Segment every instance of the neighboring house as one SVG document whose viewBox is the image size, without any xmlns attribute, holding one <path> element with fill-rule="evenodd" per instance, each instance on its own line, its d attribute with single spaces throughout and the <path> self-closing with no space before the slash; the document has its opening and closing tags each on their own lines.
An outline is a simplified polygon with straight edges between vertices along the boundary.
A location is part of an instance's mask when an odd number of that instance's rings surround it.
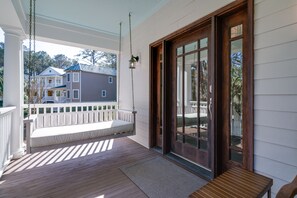
<svg viewBox="0 0 297 198">
<path fill-rule="evenodd" d="M 117 87 L 116 78 L 116 70 L 111 68 L 94 66 L 90 65 L 77 64 L 69 67 L 70 68 L 65 69 L 65 76 L 64 80 L 65 84 L 67 102 L 82 102 L 103 101 L 116 101 L 116 91 Z"/>
<path fill-rule="evenodd" d="M 41 102 L 44 103 L 60 103 L 65 102 L 65 93 L 64 89 L 53 89 L 53 88 L 62 86 L 63 84 L 63 76 L 66 72 L 62 69 L 53 67 L 49 67 L 46 69 L 38 75 L 36 77 L 38 86 L 38 90 L 37 91 L 39 96 L 41 96 Z"/>
</svg>

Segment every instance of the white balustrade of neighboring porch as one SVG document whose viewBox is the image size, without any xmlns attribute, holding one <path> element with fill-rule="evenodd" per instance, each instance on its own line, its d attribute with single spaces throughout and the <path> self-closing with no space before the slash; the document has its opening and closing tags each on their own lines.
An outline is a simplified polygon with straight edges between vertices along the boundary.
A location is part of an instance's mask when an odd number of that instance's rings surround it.
<svg viewBox="0 0 297 198">
<path fill-rule="evenodd" d="M 56 113 L 54 114 L 65 113 L 70 113 L 70 112 L 79 114 L 80 112 L 91 111 L 98 111 L 103 110 L 101 111 L 110 110 L 115 110 L 117 107 L 117 102 L 85 102 L 83 103 L 58 103 L 38 104 L 30 104 L 30 114 L 32 115 L 37 114 L 35 115 L 44 114 L 49 114 Z M 29 108 L 29 104 L 23 105 L 25 110 Z"/>
<path fill-rule="evenodd" d="M 13 111 L 17 108 L 15 107 L 7 107 L 3 108 L 0 108 L 0 179 L 2 175 L 6 166 L 7 166 L 10 161 L 10 160 L 12 157 L 11 145 L 12 141 L 12 117 Z"/>
</svg>

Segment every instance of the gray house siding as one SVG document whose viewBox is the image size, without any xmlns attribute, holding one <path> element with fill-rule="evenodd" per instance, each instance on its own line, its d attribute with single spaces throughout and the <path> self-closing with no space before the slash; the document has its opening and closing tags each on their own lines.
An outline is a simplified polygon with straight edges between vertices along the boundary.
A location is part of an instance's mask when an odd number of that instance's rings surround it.
<svg viewBox="0 0 297 198">
<path fill-rule="evenodd" d="M 116 80 L 116 76 L 95 73 L 85 72 L 81 72 L 81 92 L 82 90 L 81 96 L 82 96 L 81 100 L 82 102 L 101 101 L 116 101 L 117 96 L 116 95 L 116 84 L 117 86 Z M 102 97 L 102 90 L 106 90 L 106 97 Z M 109 83 L 109 77 L 112 77 L 112 83 Z"/>
<path fill-rule="evenodd" d="M 72 86 L 72 80 L 71 76 L 72 78 L 72 73 L 70 72 L 66 72 L 65 77 L 65 82 L 64 80 L 66 87 L 66 101 L 68 102 L 72 102 L 72 92 L 71 94 Z M 68 80 L 68 74 L 70 74 L 69 82 Z M 69 92 L 69 98 L 68 95 L 68 90 Z"/>
<path fill-rule="evenodd" d="M 72 85 L 72 89 L 80 89 L 80 82 L 73 82 Z"/>
</svg>

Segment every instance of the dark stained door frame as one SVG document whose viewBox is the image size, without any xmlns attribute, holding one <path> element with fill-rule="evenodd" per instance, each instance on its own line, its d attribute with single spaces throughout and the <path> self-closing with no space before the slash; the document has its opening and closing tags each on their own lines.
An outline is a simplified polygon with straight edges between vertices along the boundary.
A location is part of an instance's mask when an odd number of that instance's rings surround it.
<svg viewBox="0 0 297 198">
<path fill-rule="evenodd" d="M 149 145 L 151 149 L 156 146 L 154 126 L 155 115 L 154 108 L 155 91 L 153 86 L 154 76 L 154 55 L 157 47 L 162 46 L 163 50 L 163 85 L 165 88 L 163 92 L 163 131 L 162 154 L 168 154 L 171 150 L 171 145 L 172 117 L 172 106 L 171 91 L 174 86 L 172 82 L 172 59 L 169 54 L 172 47 L 172 41 L 178 38 L 180 38 L 188 32 L 194 31 L 208 24 L 211 24 L 211 45 L 209 50 L 211 63 L 214 69 L 212 70 L 210 75 L 214 76 L 213 81 L 208 83 L 214 84 L 211 97 L 214 98 L 212 106 L 212 112 L 213 118 L 211 121 L 211 127 L 210 133 L 211 137 L 210 142 L 211 146 L 209 154 L 211 174 L 213 178 L 222 173 L 220 152 L 222 147 L 220 134 L 218 134 L 219 118 L 217 113 L 219 109 L 218 97 L 219 97 L 217 90 L 219 77 L 217 68 L 221 64 L 221 60 L 218 58 L 222 55 L 220 50 L 221 36 L 220 30 L 221 26 L 222 18 L 235 13 L 246 8 L 247 12 L 247 25 L 248 23 L 247 33 L 246 53 L 248 57 L 246 63 L 246 67 L 248 67 L 246 74 L 246 93 L 247 97 L 243 100 L 247 107 L 245 111 L 246 113 L 246 118 L 243 122 L 245 123 L 245 129 L 248 133 L 246 147 L 247 147 L 246 156 L 243 167 L 249 170 L 253 170 L 254 136 L 253 132 L 254 130 L 254 109 L 254 84 L 253 80 L 254 76 L 254 54 L 253 50 L 254 40 L 253 36 L 254 32 L 254 20 L 253 16 L 254 10 L 254 0 L 237 0 L 235 1 L 181 29 L 151 44 L 150 45 L 150 128 L 149 130 L 150 134 Z"/>
</svg>

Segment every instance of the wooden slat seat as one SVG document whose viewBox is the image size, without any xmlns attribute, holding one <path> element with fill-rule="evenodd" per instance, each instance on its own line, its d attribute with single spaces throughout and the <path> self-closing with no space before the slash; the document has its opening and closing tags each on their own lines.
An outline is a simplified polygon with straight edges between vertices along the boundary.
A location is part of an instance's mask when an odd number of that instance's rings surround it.
<svg viewBox="0 0 297 198">
<path fill-rule="evenodd" d="M 241 198 L 249 197 L 253 198 L 254 197 L 261 197 L 268 192 L 268 197 L 270 197 L 270 190 L 273 183 L 273 180 L 264 176 L 236 167 L 224 173 L 212 181 L 211 181 L 206 185 L 194 192 L 188 197 L 193 198 L 217 198 L 232 198 L 232 197 L 236 198 L 243 197 Z"/>
</svg>

